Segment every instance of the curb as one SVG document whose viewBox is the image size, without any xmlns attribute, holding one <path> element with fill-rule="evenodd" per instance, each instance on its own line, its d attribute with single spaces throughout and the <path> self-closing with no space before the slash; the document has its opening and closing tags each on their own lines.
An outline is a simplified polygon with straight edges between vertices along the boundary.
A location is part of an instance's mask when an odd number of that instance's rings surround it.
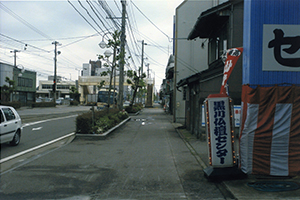
<svg viewBox="0 0 300 200">
<path fill-rule="evenodd" d="M 135 113 L 128 113 L 129 116 L 134 116 L 139 115 L 141 111 L 139 111 Z"/>
<path fill-rule="evenodd" d="M 198 154 L 196 151 L 192 146 L 185 138 L 181 133 L 179 129 L 178 131 L 178 128 L 175 128 L 176 131 L 184 142 L 187 147 L 195 158 L 202 168 L 202 169 L 206 169 L 204 168 L 208 167 Z"/>
<path fill-rule="evenodd" d="M 75 138 L 75 139 L 79 138 L 86 139 L 101 140 L 105 140 L 108 136 L 111 133 L 116 129 L 124 124 L 128 121 L 131 120 L 131 117 L 128 117 L 128 118 L 124 120 L 117 125 L 105 132 L 106 133 L 100 134 L 82 134 L 76 133 Z"/>
</svg>

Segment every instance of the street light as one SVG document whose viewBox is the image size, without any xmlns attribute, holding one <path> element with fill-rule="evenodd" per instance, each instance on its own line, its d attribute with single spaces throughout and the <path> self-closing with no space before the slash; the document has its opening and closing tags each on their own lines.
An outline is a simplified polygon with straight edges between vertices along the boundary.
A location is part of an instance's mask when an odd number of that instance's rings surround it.
<svg viewBox="0 0 300 200">
<path fill-rule="evenodd" d="M 109 91 L 109 95 L 110 97 L 111 83 L 111 79 L 114 78 L 114 88 L 113 99 L 115 99 L 115 85 L 116 80 L 115 76 L 116 74 L 115 70 L 116 72 L 115 66 L 116 68 L 116 52 L 117 48 L 116 45 L 112 45 L 113 47 L 113 53 L 110 50 L 106 50 L 104 53 L 104 54 L 108 61 L 108 58 L 113 54 L 112 71 L 111 73 L 110 84 Z M 104 38 L 107 34 L 111 34 L 114 39 L 115 39 L 114 35 L 110 32 L 108 32 L 104 34 L 102 38 L 102 41 L 98 44 L 100 48 L 104 49 L 105 48 L 110 48 L 110 45 L 109 45 L 104 42 Z M 114 40 L 113 44 L 115 42 Z"/>
<path fill-rule="evenodd" d="M 105 57 L 109 58 L 112 54 L 113 53 L 109 50 L 106 50 L 104 53 Z"/>
<path fill-rule="evenodd" d="M 104 41 L 103 39 L 98 45 L 101 46 L 99 47 L 103 49 L 108 47 L 108 46 Z"/>
<path fill-rule="evenodd" d="M 98 44 L 100 48 L 104 49 L 105 48 L 109 48 L 109 45 L 105 43 L 107 42 L 104 41 L 104 37 L 108 34 L 113 34 L 110 32 L 108 32 L 104 34 L 102 38 L 102 41 Z"/>
</svg>

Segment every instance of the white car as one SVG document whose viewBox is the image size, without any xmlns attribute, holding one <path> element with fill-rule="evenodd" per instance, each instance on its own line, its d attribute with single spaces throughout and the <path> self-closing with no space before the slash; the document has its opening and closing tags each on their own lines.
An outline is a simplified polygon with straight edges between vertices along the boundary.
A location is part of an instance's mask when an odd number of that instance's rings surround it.
<svg viewBox="0 0 300 200">
<path fill-rule="evenodd" d="M 19 144 L 20 142 L 22 130 L 23 130 L 20 116 L 14 108 L 9 106 L 4 106 L 0 105 L 0 143 L 2 144 L 8 142 L 12 145 L 15 146 Z"/>
</svg>

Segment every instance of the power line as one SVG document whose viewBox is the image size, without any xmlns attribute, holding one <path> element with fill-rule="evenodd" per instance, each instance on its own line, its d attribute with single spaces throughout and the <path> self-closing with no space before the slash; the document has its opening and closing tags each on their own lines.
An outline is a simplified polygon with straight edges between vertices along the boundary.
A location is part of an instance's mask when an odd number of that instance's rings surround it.
<svg viewBox="0 0 300 200">
<path fill-rule="evenodd" d="M 97 9 L 93 4 L 93 3 L 88 1 L 88 0 L 86 0 L 86 1 L 89 5 L 91 9 L 94 13 L 98 19 L 105 28 L 107 30 L 110 28 L 107 28 L 105 24 L 101 18 L 99 17 L 100 15 L 103 19 L 103 17 Z"/>
<path fill-rule="evenodd" d="M 97 36 L 99 34 L 92 34 L 94 35 L 87 36 L 78 40 L 72 42 L 68 44 L 62 46 L 61 48 L 63 48 L 71 45 L 84 40 L 88 38 Z"/>
<path fill-rule="evenodd" d="M 98 24 L 95 20 L 91 15 L 88 10 L 84 7 L 82 3 L 78 0 L 78 2 L 83 9 L 85 10 L 88 15 L 98 27 L 103 33 L 104 31 L 103 30 Z"/>
<path fill-rule="evenodd" d="M 5 35 L 1 33 L 0 34 L 1 36 L 9 39 L 17 42 L 31 47 L 39 50 L 42 51 L 49 53 L 52 52 L 44 49 L 42 49 L 38 47 L 36 47 L 34 46 L 23 42 L 19 40 L 13 38 Z"/>
<path fill-rule="evenodd" d="M 3 4 L 0 2 L 1 7 L 0 8 L 16 19 L 34 31 L 44 37 L 48 39 L 49 40 L 53 40 L 52 38 L 41 31 L 26 21 L 21 17 L 19 16 Z"/>
<path fill-rule="evenodd" d="M 170 40 L 171 38 L 158 27 L 142 12 L 133 2 L 132 0 L 131 2 L 142 15 L 153 25 L 164 35 Z"/>
<path fill-rule="evenodd" d="M 100 35 L 101 35 L 99 31 L 84 17 L 80 12 L 70 1 L 71 0 L 67 0 L 68 2 L 73 8 L 86 22 Z"/>
</svg>

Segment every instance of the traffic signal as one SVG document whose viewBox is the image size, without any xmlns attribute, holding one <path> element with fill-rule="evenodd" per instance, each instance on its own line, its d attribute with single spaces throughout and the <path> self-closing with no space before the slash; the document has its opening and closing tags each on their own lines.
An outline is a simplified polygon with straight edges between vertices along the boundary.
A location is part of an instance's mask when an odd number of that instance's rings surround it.
<svg viewBox="0 0 300 200">
<path fill-rule="evenodd" d="M 52 91 L 55 92 L 56 91 L 55 84 L 53 84 L 52 87 Z"/>
</svg>

